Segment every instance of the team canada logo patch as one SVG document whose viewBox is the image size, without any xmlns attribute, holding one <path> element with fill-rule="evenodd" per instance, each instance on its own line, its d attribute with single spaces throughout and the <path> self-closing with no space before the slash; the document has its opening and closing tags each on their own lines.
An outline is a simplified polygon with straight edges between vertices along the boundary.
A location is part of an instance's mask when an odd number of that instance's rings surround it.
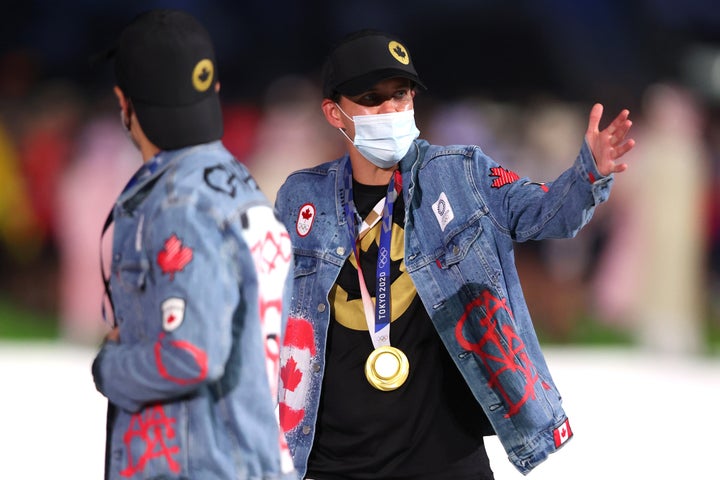
<svg viewBox="0 0 720 480">
<path fill-rule="evenodd" d="M 500 188 L 508 184 L 512 183 L 520 178 L 515 172 L 506 169 L 502 167 L 494 167 L 490 169 L 490 177 L 495 177 L 491 185 L 492 188 Z"/>
<path fill-rule="evenodd" d="M 172 331 L 178 328 L 183 323 L 185 308 L 185 301 L 181 298 L 171 297 L 162 302 L 161 306 L 163 326 L 164 331 Z"/>
<path fill-rule="evenodd" d="M 315 217 L 316 211 L 314 205 L 310 203 L 306 203 L 301 207 L 299 212 L 298 217 L 296 224 L 296 229 L 297 233 L 300 237 L 304 237 L 308 235 L 313 225 Z"/>
</svg>

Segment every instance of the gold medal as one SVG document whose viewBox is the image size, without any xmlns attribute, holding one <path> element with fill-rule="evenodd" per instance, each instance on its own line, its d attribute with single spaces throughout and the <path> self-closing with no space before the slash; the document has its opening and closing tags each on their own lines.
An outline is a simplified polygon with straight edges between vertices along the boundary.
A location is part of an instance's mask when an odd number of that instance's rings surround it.
<svg viewBox="0 0 720 480">
<path fill-rule="evenodd" d="M 367 359 L 365 367 L 365 373 L 368 380 L 371 385 L 378 390 L 387 391 L 393 390 L 398 388 L 404 383 L 408 376 L 409 372 L 409 363 L 405 354 L 400 350 L 391 346 L 381 346 L 373 351 Z"/>
</svg>

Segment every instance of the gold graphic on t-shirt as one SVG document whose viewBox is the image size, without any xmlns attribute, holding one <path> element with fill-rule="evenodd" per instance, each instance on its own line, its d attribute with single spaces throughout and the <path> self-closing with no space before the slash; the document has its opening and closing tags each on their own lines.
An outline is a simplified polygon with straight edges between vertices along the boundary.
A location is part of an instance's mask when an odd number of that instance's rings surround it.
<svg viewBox="0 0 720 480">
<path fill-rule="evenodd" d="M 414 285 L 406 270 L 403 258 L 404 242 L 404 228 L 394 223 L 392 236 L 390 253 L 392 264 L 390 275 L 398 274 L 395 268 L 399 269 L 400 274 L 392 283 L 390 288 L 391 296 L 391 321 L 395 321 L 407 310 L 416 294 Z M 331 290 L 329 298 L 336 321 L 347 328 L 363 331 L 368 331 L 361 297 L 351 298 L 342 286 L 336 283 Z M 373 242 L 377 245 L 381 226 L 379 222 L 364 236 L 359 245 L 361 258 L 370 248 Z M 350 255 L 349 260 L 354 268 L 358 268 L 354 255 Z M 395 266 L 398 262 L 400 267 Z"/>
</svg>

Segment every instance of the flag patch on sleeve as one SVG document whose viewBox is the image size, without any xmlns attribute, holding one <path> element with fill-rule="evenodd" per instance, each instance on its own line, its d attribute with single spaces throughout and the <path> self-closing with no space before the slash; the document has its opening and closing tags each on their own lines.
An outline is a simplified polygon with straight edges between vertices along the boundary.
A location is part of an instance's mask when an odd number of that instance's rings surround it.
<svg viewBox="0 0 720 480">
<path fill-rule="evenodd" d="M 163 329 L 166 331 L 172 331 L 178 328 L 182 323 L 184 319 L 185 307 L 185 302 L 182 298 L 170 297 L 163 302 L 161 306 L 162 313 Z"/>
<path fill-rule="evenodd" d="M 568 441 L 572 437 L 573 433 L 570 426 L 568 418 L 560 426 L 556 428 L 553 432 L 555 447 L 558 448 Z"/>
</svg>

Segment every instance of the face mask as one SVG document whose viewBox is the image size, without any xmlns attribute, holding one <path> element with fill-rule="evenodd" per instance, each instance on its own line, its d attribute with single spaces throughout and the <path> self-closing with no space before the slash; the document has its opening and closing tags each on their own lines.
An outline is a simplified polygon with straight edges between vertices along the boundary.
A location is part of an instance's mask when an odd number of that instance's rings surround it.
<svg viewBox="0 0 720 480">
<path fill-rule="evenodd" d="M 362 115 L 351 117 L 355 126 L 355 137 L 353 143 L 358 150 L 365 158 L 378 167 L 385 169 L 395 166 L 407 153 L 414 140 L 419 136 L 419 131 L 416 127 L 414 119 L 414 110 L 381 114 Z M 346 133 L 341 129 L 339 130 L 350 140 Z M 349 117 L 338 105 L 341 112 Z"/>
</svg>

